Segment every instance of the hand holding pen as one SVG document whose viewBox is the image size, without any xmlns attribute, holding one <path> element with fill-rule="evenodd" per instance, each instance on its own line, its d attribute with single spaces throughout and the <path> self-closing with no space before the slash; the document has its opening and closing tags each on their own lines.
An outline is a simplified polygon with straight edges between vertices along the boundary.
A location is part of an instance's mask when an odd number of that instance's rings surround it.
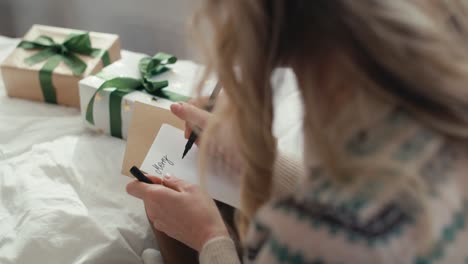
<svg viewBox="0 0 468 264">
<path fill-rule="evenodd" d="M 193 145 L 197 140 L 201 130 L 199 126 L 195 126 L 196 129 L 191 128 L 193 129 L 189 136 L 182 155 L 182 159 L 184 158 Z M 220 83 L 217 83 L 209 98 L 207 105 L 205 105 L 204 110 L 211 112 L 214 106 L 217 97 L 221 90 L 221 86 Z M 195 131 L 195 130 L 197 130 L 199 131 Z"/>
<path fill-rule="evenodd" d="M 229 236 L 218 210 L 213 201 L 206 193 L 196 186 L 190 184 L 172 176 L 161 178 L 148 175 L 136 168 L 132 168 L 132 174 L 139 180 L 130 182 L 127 186 L 127 192 L 131 195 L 143 200 L 148 217 L 155 228 L 184 243 L 197 250 L 201 250 L 201 248 L 206 242 L 214 237 Z M 192 127 L 197 127 L 203 129 L 209 120 L 211 113 L 203 109 L 196 107 L 202 103 L 199 101 L 190 103 L 176 103 L 171 106 L 171 111 L 178 117 L 186 122 L 185 137 L 189 138 L 192 133 Z M 194 203 L 198 209 L 203 207 L 203 210 L 192 210 Z M 189 219 L 186 221 L 174 221 L 174 219 Z M 193 232 L 193 226 L 198 226 L 197 230 Z M 208 225 L 205 223 L 212 223 Z"/>
<path fill-rule="evenodd" d="M 220 84 L 218 83 L 212 92 L 207 102 L 204 102 L 203 98 L 199 98 L 194 101 L 190 103 L 185 103 L 181 102 L 172 104 L 171 109 L 172 113 L 178 117 L 186 122 L 185 136 L 188 140 L 183 153 L 182 157 L 183 159 L 193 145 L 197 143 L 198 137 L 202 130 L 205 126 L 209 118 L 210 114 L 209 112 L 213 109 L 216 99 L 221 90 Z"/>
<path fill-rule="evenodd" d="M 213 238 L 223 236 L 228 237 L 229 234 L 214 202 L 202 189 L 197 186 L 184 181 L 176 177 L 167 175 L 162 178 L 148 175 L 143 172 L 136 167 L 133 167 L 130 172 L 139 180 L 128 183 L 126 189 L 128 193 L 144 202 L 147 216 L 154 229 L 158 230 L 175 239 L 191 247 L 197 251 L 200 251 L 205 243 Z"/>
</svg>

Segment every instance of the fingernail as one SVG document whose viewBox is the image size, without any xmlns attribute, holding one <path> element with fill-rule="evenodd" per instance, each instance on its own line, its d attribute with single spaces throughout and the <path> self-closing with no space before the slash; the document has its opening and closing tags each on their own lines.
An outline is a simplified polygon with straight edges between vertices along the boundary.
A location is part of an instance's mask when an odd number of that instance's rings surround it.
<svg viewBox="0 0 468 264">
<path fill-rule="evenodd" d="M 171 177 L 170 175 L 165 175 L 164 178 L 164 180 L 168 180 L 172 178 Z"/>
<path fill-rule="evenodd" d="M 184 106 L 180 103 L 175 103 L 171 105 L 172 109 L 175 111 L 181 111 L 183 107 Z"/>
</svg>

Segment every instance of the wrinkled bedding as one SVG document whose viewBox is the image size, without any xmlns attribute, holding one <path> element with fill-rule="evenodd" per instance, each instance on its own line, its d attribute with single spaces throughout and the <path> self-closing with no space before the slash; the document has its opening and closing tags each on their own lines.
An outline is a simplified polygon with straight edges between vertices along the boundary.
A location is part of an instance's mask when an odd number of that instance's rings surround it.
<svg viewBox="0 0 468 264">
<path fill-rule="evenodd" d="M 125 147 L 125 141 L 90 131 L 83 124 L 78 110 L 59 106 L 33 102 L 7 97 L 0 78 L 0 264 L 41 263 L 161 263 L 158 251 L 153 249 L 156 245 L 147 221 L 141 201 L 127 195 L 125 191 L 125 184 L 131 180 L 119 173 Z M 289 73 L 285 75 L 284 89 L 279 90 L 276 99 L 278 121 L 275 125 L 275 132 L 279 137 L 280 148 L 285 152 L 300 156 L 302 143 L 300 119 L 301 108 L 293 79 Z M 17 40 L 0 37 L 0 62 L 17 43 Z M 123 57 L 130 53 L 125 51 Z"/>
</svg>

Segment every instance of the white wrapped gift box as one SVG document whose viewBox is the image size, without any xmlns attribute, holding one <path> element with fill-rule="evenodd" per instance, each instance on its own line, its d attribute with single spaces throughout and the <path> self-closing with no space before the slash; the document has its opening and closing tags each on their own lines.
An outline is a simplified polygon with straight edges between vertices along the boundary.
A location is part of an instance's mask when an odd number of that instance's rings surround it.
<svg viewBox="0 0 468 264">
<path fill-rule="evenodd" d="M 88 105 L 92 97 L 96 91 L 106 80 L 100 77 L 92 75 L 84 79 L 79 82 L 79 86 L 80 104 L 82 119 L 89 128 L 106 134 L 111 135 L 110 122 L 109 97 L 116 88 L 107 88 L 101 91 L 96 95 L 93 112 L 94 118 L 94 126 L 86 120 L 86 114 Z M 188 96 L 192 96 L 194 89 L 198 83 L 203 70 L 201 66 L 189 61 L 179 60 L 174 64 L 168 66 L 171 70 L 158 75 L 152 78 L 152 80 L 159 81 L 167 80 L 170 84 L 163 89 L 169 91 Z M 143 91 L 135 91 L 128 94 L 124 95 L 121 104 L 121 119 L 122 129 L 121 134 L 123 139 L 127 139 L 127 134 L 132 116 L 134 102 L 138 101 L 148 104 L 168 109 L 173 102 L 147 93 Z M 138 64 L 141 58 L 149 56 L 144 54 L 131 53 L 124 53 L 122 60 L 116 62 L 106 67 L 102 71 L 102 75 L 117 77 L 121 77 L 140 78 L 140 73 L 138 69 Z M 203 91 L 203 95 L 209 95 L 216 85 L 216 80 L 213 77 L 204 84 Z"/>
</svg>

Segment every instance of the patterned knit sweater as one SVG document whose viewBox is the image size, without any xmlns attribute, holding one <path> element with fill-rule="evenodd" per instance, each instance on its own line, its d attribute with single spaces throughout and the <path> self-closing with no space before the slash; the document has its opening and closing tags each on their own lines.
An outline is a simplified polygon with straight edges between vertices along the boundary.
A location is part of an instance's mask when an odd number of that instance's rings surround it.
<svg viewBox="0 0 468 264">
<path fill-rule="evenodd" d="M 442 263 L 468 263 L 468 223 L 464 223 L 468 215 L 468 166 L 467 147 L 464 142 L 452 141 L 418 122 L 406 112 L 394 107 L 379 107 L 371 116 L 364 126 L 348 114 L 340 114 L 333 124 L 343 128 L 343 142 L 336 142 L 343 146 L 342 151 L 363 165 L 368 161 L 370 174 L 363 178 L 354 174 L 349 181 L 334 181 L 334 176 L 324 171 L 314 157 L 312 144 L 306 144 L 304 165 L 307 171 L 294 192 L 273 199 L 260 209 L 252 223 L 244 245 L 242 263 L 295 263 L 299 264 L 322 263 L 410 263 L 419 264 Z M 205 264 L 228 263 L 240 263 L 233 242 L 228 238 L 220 237 L 208 241 L 200 253 L 200 263 Z M 425 201 L 425 210 L 420 210 L 420 201 Z M 307 126 L 305 122 L 305 138 L 307 143 Z M 380 163 L 371 163 L 376 160 L 384 161 Z"/>
</svg>

